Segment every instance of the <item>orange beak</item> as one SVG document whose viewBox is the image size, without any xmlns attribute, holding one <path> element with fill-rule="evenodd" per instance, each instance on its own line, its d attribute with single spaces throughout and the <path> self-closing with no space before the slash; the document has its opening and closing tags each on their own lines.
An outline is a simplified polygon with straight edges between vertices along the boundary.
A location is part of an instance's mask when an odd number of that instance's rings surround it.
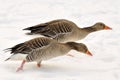
<svg viewBox="0 0 120 80">
<path fill-rule="evenodd" d="M 93 56 L 90 51 L 87 50 L 86 54 L 90 56 Z"/>
<path fill-rule="evenodd" d="M 113 29 L 107 26 L 105 26 L 104 30 L 111 30 Z"/>
</svg>

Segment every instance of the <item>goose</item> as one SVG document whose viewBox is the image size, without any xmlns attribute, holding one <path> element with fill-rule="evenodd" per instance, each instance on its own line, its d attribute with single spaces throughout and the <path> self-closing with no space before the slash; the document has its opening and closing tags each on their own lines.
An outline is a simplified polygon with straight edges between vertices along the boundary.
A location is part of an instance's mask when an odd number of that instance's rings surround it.
<svg viewBox="0 0 120 80">
<path fill-rule="evenodd" d="M 39 34 L 44 36 L 52 38 L 58 41 L 59 42 L 63 42 L 63 43 L 65 42 L 76 41 L 80 40 L 84 38 L 89 34 L 93 32 L 99 31 L 102 30 L 109 30 L 113 29 L 109 27 L 108 26 L 101 22 L 98 22 L 91 26 L 90 27 L 80 28 L 73 22 L 65 19 L 57 19 L 59 20 L 54 20 L 44 23 L 39 24 L 34 26 L 23 29 L 24 30 L 30 30 L 31 32 L 26 34 L 30 35 Z"/>
<path fill-rule="evenodd" d="M 17 69 L 17 72 L 23 69 L 23 64 L 24 66 L 25 62 L 30 62 L 35 61 L 37 62 L 37 66 L 40 67 L 41 63 L 41 61 L 50 59 L 56 57 L 65 55 L 71 50 L 76 50 L 76 51 L 84 53 L 88 55 L 92 56 L 91 52 L 90 52 L 85 44 L 81 43 L 72 42 L 60 43 L 58 41 L 45 37 L 37 37 L 39 38 L 35 38 L 24 42 L 16 45 L 12 47 L 7 49 L 7 50 L 11 51 L 12 56 L 11 56 L 4 61 L 6 61 L 10 59 L 12 59 L 13 56 L 19 54 L 17 53 L 26 54 L 28 55 L 23 59 L 21 66 Z"/>
</svg>

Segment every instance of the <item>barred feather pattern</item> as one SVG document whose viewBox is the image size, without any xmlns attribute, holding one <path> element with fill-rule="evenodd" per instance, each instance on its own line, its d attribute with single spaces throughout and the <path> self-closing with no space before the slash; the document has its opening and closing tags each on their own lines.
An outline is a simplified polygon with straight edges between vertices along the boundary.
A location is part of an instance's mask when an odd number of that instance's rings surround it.
<svg viewBox="0 0 120 80">
<path fill-rule="evenodd" d="M 24 43 L 32 49 L 40 48 L 41 47 L 45 46 L 51 43 L 52 42 L 54 41 L 48 38 L 36 38 L 34 39 L 33 39 L 29 41 L 28 41 Z"/>
<path fill-rule="evenodd" d="M 47 38 L 43 37 L 45 38 L 42 37 L 40 38 L 36 38 L 25 42 L 21 45 L 17 47 L 18 46 L 13 46 L 15 47 L 11 48 L 12 53 L 15 54 L 20 53 L 24 54 L 28 54 L 33 50 L 38 48 L 42 48 L 42 47 L 46 46 L 55 41 L 56 40 L 54 40 Z M 19 45 L 19 44 L 18 43 L 18 45 Z M 13 49 L 14 49 L 14 50 L 13 51 Z"/>
<path fill-rule="evenodd" d="M 43 35 L 47 37 L 49 37 L 61 42 L 65 40 L 64 39 L 68 40 L 66 39 L 69 34 L 70 36 L 68 37 L 73 36 L 75 35 L 72 33 L 76 33 L 76 32 L 78 29 L 77 25 L 71 21 L 64 19 L 57 19 L 59 20 L 54 20 L 49 22 L 43 23 L 30 27 L 29 27 L 23 30 L 30 30 L 31 32 L 31 34 L 39 34 Z"/>
<path fill-rule="evenodd" d="M 58 36 L 56 35 L 67 34 L 71 32 L 72 32 L 73 27 L 72 26 L 71 28 L 72 24 L 69 24 L 69 23 L 65 21 L 60 21 L 62 22 L 57 22 L 50 24 L 49 24 L 46 26 L 41 28 L 41 29 L 34 30 L 32 31 L 31 29 L 31 32 L 37 34 L 41 34 L 45 36 L 52 37 L 52 38 Z"/>
</svg>

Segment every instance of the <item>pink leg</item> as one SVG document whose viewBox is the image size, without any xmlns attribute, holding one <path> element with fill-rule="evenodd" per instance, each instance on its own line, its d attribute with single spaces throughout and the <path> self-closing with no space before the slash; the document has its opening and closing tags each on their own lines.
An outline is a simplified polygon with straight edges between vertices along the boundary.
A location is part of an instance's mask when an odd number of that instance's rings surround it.
<svg viewBox="0 0 120 80">
<path fill-rule="evenodd" d="M 67 54 L 67 56 L 74 57 L 74 56 L 75 55 Z"/>
<path fill-rule="evenodd" d="M 41 61 L 37 63 L 37 67 L 40 67 L 41 65 Z"/>
<path fill-rule="evenodd" d="M 40 67 L 42 65 L 38 63 L 37 62 L 37 67 Z"/>
<path fill-rule="evenodd" d="M 20 72 L 18 71 L 23 70 L 23 67 L 26 61 L 24 60 L 23 59 L 21 66 L 17 68 L 19 69 L 16 70 L 16 72 Z"/>
</svg>

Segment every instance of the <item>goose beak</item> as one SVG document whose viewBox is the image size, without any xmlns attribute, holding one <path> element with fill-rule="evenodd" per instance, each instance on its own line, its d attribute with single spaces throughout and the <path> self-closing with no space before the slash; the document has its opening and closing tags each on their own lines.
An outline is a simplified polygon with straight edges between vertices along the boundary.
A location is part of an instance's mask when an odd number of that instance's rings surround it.
<svg viewBox="0 0 120 80">
<path fill-rule="evenodd" d="M 91 52 L 88 50 L 87 50 L 86 54 L 90 56 L 93 56 Z"/>
<path fill-rule="evenodd" d="M 107 26 L 105 26 L 104 30 L 111 30 L 113 29 Z"/>
</svg>

